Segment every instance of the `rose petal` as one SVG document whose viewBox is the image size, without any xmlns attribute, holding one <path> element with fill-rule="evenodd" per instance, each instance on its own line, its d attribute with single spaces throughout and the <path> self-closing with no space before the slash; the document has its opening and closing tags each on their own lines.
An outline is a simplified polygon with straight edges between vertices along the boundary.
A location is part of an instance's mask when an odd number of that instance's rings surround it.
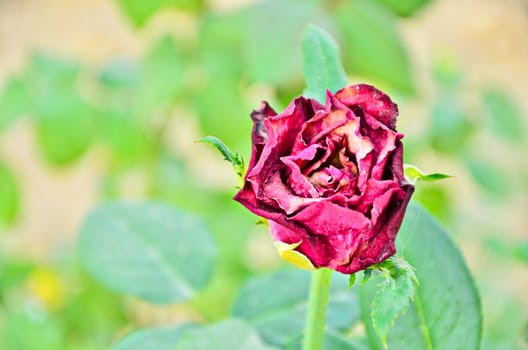
<svg viewBox="0 0 528 350">
<path fill-rule="evenodd" d="M 370 225 L 370 221 L 362 214 L 358 212 L 335 204 L 329 201 L 321 201 L 308 206 L 290 218 L 289 220 L 297 223 L 306 229 L 310 236 L 324 236 L 333 249 L 333 254 L 329 259 L 328 266 L 333 268 L 340 265 L 348 263 L 360 240 L 369 231 Z M 303 242 L 297 249 L 309 257 L 314 262 L 315 258 L 320 259 L 320 256 L 314 257 L 307 245 Z M 332 250 L 329 248 L 325 248 L 325 253 Z"/>
<path fill-rule="evenodd" d="M 336 98 L 349 107 L 358 106 L 362 108 L 364 112 L 369 114 L 393 130 L 395 129 L 396 119 L 398 115 L 398 108 L 396 104 L 392 102 L 388 96 L 374 87 L 366 84 L 360 84 L 348 86 L 340 90 L 335 94 Z"/>
</svg>

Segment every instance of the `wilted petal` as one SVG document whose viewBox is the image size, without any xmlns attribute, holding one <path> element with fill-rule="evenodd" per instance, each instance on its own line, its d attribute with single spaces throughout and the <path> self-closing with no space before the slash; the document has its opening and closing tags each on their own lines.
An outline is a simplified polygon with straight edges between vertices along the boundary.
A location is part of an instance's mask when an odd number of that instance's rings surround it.
<svg viewBox="0 0 528 350">
<path fill-rule="evenodd" d="M 394 104 L 388 96 L 374 87 L 366 84 L 359 84 L 345 87 L 335 94 L 336 98 L 346 105 L 350 107 L 358 106 L 362 108 L 364 112 L 371 115 L 391 129 L 395 129 L 396 119 L 398 115 L 398 109 L 396 104 Z"/>
</svg>

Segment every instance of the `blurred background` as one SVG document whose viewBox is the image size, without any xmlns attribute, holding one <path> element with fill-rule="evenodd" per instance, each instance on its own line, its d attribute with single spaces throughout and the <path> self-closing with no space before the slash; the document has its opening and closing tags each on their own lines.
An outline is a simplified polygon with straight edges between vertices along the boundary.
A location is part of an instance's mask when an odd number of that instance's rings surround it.
<svg viewBox="0 0 528 350">
<path fill-rule="evenodd" d="M 451 174 L 453 178 L 433 184 L 419 184 L 414 200 L 421 202 L 449 229 L 471 268 L 481 293 L 484 316 L 484 349 L 528 349 L 528 121 L 528 1 L 516 0 L 267 0 L 0 0 L 0 348 L 7 350 L 107 349 L 111 343 L 134 327 L 177 323 L 187 320 L 216 320 L 224 317 L 241 282 L 249 276 L 275 269 L 281 264 L 263 227 L 255 225 L 257 219 L 231 200 L 237 181 L 230 167 L 211 148 L 193 141 L 205 135 L 215 135 L 249 159 L 250 111 L 266 99 L 279 111 L 303 91 L 301 48 L 302 33 L 307 23 L 316 23 L 329 31 L 340 44 L 343 62 L 352 83 L 369 82 L 388 92 L 400 106 L 399 131 L 405 134 L 406 160 L 425 171 Z M 206 218 L 219 248 L 219 261 L 210 284 L 192 303 L 160 307 L 115 295 L 96 284 L 78 265 L 75 237 L 87 212 L 102 200 L 146 198 L 168 202 Z"/>
</svg>

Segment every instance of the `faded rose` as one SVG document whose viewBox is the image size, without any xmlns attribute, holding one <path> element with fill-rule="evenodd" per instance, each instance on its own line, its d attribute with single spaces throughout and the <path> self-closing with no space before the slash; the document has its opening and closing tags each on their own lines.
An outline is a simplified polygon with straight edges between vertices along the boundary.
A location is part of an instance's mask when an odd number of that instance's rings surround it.
<svg viewBox="0 0 528 350">
<path fill-rule="evenodd" d="M 327 267 L 346 274 L 350 274 L 382 261 L 395 253 L 395 239 L 414 188 L 406 182 L 403 175 L 401 135 L 394 130 L 398 113 L 397 106 L 384 93 L 369 85 L 360 84 L 345 87 L 334 95 L 328 92 L 325 107 L 312 99 L 299 97 L 292 101 L 285 111 L 278 114 L 264 101 L 259 111 L 254 111 L 251 116 L 254 123 L 252 135 L 252 155 L 243 187 L 234 198 L 254 213 L 269 220 L 270 233 L 276 243 L 289 245 L 308 259 L 314 267 Z"/>
</svg>

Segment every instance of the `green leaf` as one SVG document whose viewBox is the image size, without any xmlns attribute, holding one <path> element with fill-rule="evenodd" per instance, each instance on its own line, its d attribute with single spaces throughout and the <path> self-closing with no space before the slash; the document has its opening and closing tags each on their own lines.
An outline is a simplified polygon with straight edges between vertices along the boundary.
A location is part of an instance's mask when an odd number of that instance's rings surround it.
<svg viewBox="0 0 528 350">
<path fill-rule="evenodd" d="M 0 96 L 0 132 L 7 126 L 23 114 L 28 112 L 29 100 L 26 89 L 20 79 L 15 76 L 7 81 Z"/>
<path fill-rule="evenodd" d="M 78 90 L 77 81 L 80 71 L 79 64 L 73 61 L 37 52 L 33 56 L 28 69 L 24 75 L 24 84 L 30 101 L 29 112 L 36 118 L 36 127 L 37 139 L 45 158 L 54 165 L 65 165 L 77 160 L 88 148 L 94 139 L 95 129 L 95 114 L 92 107 L 85 101 Z"/>
<path fill-rule="evenodd" d="M 113 153 L 114 162 L 119 165 L 136 164 L 137 160 L 144 156 L 148 155 L 149 147 L 152 145 L 148 137 L 146 127 L 132 114 L 117 110 L 106 109 L 99 114 L 101 129 L 100 136 L 109 147 Z"/>
<path fill-rule="evenodd" d="M 349 288 L 352 288 L 354 286 L 357 279 L 357 275 L 356 273 L 349 275 L 349 285 L 348 283 Z"/>
<path fill-rule="evenodd" d="M 340 334 L 331 331 L 327 331 L 324 336 L 323 345 L 322 350 L 369 350 L 369 347 L 365 344 L 364 344 L 359 340 L 350 338 Z M 303 341 L 302 337 L 299 337 L 286 346 L 285 350 L 301 350 Z"/>
<path fill-rule="evenodd" d="M 24 282 L 25 282 L 30 273 L 35 269 L 35 265 L 27 261 L 23 260 L 16 260 L 3 257 L 2 261 L 0 261 L 0 295 L 4 293 L 7 289 L 18 286 Z"/>
<path fill-rule="evenodd" d="M 449 94 L 441 95 L 433 107 L 431 117 L 431 122 L 429 132 L 429 137 L 432 147 L 439 152 L 454 154 L 459 154 L 466 146 L 472 131 L 472 126 L 458 98 Z"/>
<path fill-rule="evenodd" d="M 419 283 L 415 290 L 414 302 L 406 313 L 394 325 L 389 332 L 387 339 L 388 349 L 479 350 L 482 333 L 482 317 L 479 297 L 474 283 L 461 254 L 445 231 L 426 211 L 412 202 L 408 209 L 401 229 L 397 239 L 398 254 L 402 256 L 414 266 Z M 382 349 L 383 347 L 377 336 L 370 317 L 372 300 L 376 289 L 376 280 L 374 279 L 360 288 L 360 299 L 363 319 L 372 349 Z"/>
<path fill-rule="evenodd" d="M 77 96 L 72 94 L 62 94 L 59 96 L 57 91 L 57 95 L 48 97 L 54 100 L 54 105 L 49 109 L 35 111 L 38 115 L 37 126 L 37 137 L 41 150 L 48 161 L 55 165 L 66 165 L 75 161 L 86 152 L 94 139 L 95 133 L 95 113 L 89 105 Z"/>
<path fill-rule="evenodd" d="M 346 85 L 348 80 L 340 59 L 339 49 L 337 44 L 329 34 L 316 26 L 310 25 L 305 32 L 303 42 L 303 61 L 304 75 L 307 86 L 307 91 L 303 94 L 309 97 L 314 98 L 324 104 L 327 89 L 334 93 Z"/>
<path fill-rule="evenodd" d="M 264 344 L 256 332 L 248 325 L 242 321 L 229 319 L 220 323 L 199 329 L 187 332 L 177 344 L 174 350 L 250 350 L 278 350 Z"/>
<path fill-rule="evenodd" d="M 445 186 L 438 185 L 437 183 L 425 183 L 421 186 L 418 186 L 413 196 L 413 200 L 422 205 L 432 214 L 442 222 L 444 223 L 448 222 L 452 218 L 453 206 L 451 205 L 452 201 L 452 196 L 447 193 Z"/>
<path fill-rule="evenodd" d="M 416 279 L 414 269 L 403 259 L 394 256 L 375 266 L 379 270 L 388 272 L 382 283 L 378 284 L 377 289 L 371 304 L 371 317 L 373 327 L 384 346 L 386 347 L 386 339 L 389 331 L 395 322 L 397 318 L 404 314 L 408 309 L 414 296 Z"/>
<path fill-rule="evenodd" d="M 231 163 L 235 171 L 239 177 L 243 178 L 245 173 L 245 165 L 243 160 L 239 153 L 235 153 L 230 150 L 221 140 L 216 137 L 212 136 L 208 136 L 201 138 L 197 141 L 209 144 L 216 148 L 224 157 L 224 159 Z"/>
<path fill-rule="evenodd" d="M 513 99 L 513 98 L 502 91 L 494 89 L 487 89 L 482 96 L 483 104 L 486 109 L 488 115 L 489 123 L 488 123 L 490 130 L 500 137 L 508 141 L 521 142 L 526 139 L 525 128 L 523 124 L 523 116 L 517 103 Z"/>
<path fill-rule="evenodd" d="M 134 92 L 135 96 L 135 101 L 127 101 L 132 103 L 132 112 L 145 119 L 151 116 L 154 111 L 161 110 L 174 103 L 183 85 L 184 66 L 182 54 L 180 46 L 171 36 L 166 35 L 160 38 L 150 50 L 141 63 L 140 70 L 140 82 L 137 86 Z"/>
<path fill-rule="evenodd" d="M 3 317 L 2 328 L 0 334 L 0 344 L 2 349 L 31 350 L 39 349 L 40 350 L 65 350 L 66 348 L 64 343 L 65 333 L 60 324 L 57 320 L 39 314 L 37 310 L 32 310 L 33 314 L 30 312 L 7 312 Z"/>
<path fill-rule="evenodd" d="M 194 9 L 200 6 L 203 2 L 203 0 L 151 0 L 147 1 L 141 0 L 117 0 L 121 6 L 124 13 L 132 22 L 135 26 L 140 27 L 144 25 L 150 17 L 162 9 L 170 7 L 173 7 L 185 9 Z"/>
<path fill-rule="evenodd" d="M 266 342 L 278 346 L 284 346 L 302 333 L 304 329 L 306 309 L 306 301 L 308 297 L 310 278 L 310 272 L 299 270 L 283 270 L 265 276 L 252 279 L 243 286 L 236 300 L 232 310 L 232 315 L 246 320 L 255 327 Z M 337 331 L 350 328 L 358 319 L 358 306 L 355 291 L 348 288 L 348 276 L 340 274 L 333 274 L 330 290 L 329 301 L 327 312 L 327 327 Z"/>
<path fill-rule="evenodd" d="M 494 164 L 477 158 L 473 156 L 474 157 L 466 157 L 464 162 L 476 183 L 483 189 L 490 194 L 498 198 L 502 198 L 506 197 L 510 194 L 512 189 L 509 174 L 504 171 Z"/>
<path fill-rule="evenodd" d="M 419 10 L 426 5 L 432 1 L 430 0 L 376 0 L 380 3 L 387 7 L 392 11 L 400 16 L 406 17 L 411 16 Z"/>
<path fill-rule="evenodd" d="M 187 300 L 206 284 L 211 273 L 215 256 L 215 249 L 207 228 L 201 220 L 193 216 L 166 205 L 154 203 L 107 203 L 99 206 L 90 213 L 83 224 L 79 238 L 79 254 L 81 263 L 88 273 L 100 283 L 113 291 L 134 295 L 154 303 L 167 303 Z"/>
<path fill-rule="evenodd" d="M 343 37 L 343 42 L 341 46 L 344 56 L 343 62 L 349 75 L 360 75 L 382 83 L 387 84 L 403 93 L 410 94 L 414 92 L 414 86 L 409 58 L 399 33 L 395 17 L 380 5 L 368 0 L 343 1 L 344 5 L 335 11 L 338 26 Z"/>
<path fill-rule="evenodd" d="M 248 66 L 247 68 L 251 79 L 255 81 L 269 82 L 275 85 L 290 84 L 301 77 L 301 41 L 305 27 L 308 23 L 316 21 L 318 16 L 321 16 L 323 12 L 320 7 L 321 1 L 315 0 L 292 0 L 288 1 L 276 0 L 268 0 L 259 3 L 251 8 L 248 14 L 248 26 L 245 31 L 244 55 Z"/>
<path fill-rule="evenodd" d="M 415 184 L 419 180 L 429 182 L 436 181 L 452 177 L 452 176 L 440 173 L 428 173 L 430 174 L 425 173 L 421 170 L 413 165 L 405 164 L 404 167 L 404 173 L 405 177 L 411 184 Z"/>
<path fill-rule="evenodd" d="M 119 59 L 114 59 L 106 63 L 102 68 L 99 77 L 100 82 L 107 86 L 117 88 L 128 87 L 136 85 L 140 79 L 139 65 L 132 60 L 124 58 Z"/>
<path fill-rule="evenodd" d="M 135 331 L 129 334 L 112 346 L 112 350 L 174 350 L 175 345 L 182 337 L 185 333 L 193 329 L 197 328 L 197 326 L 190 324 L 185 324 L 172 327 L 145 329 Z"/>
<path fill-rule="evenodd" d="M 521 260 L 527 263 L 528 263 L 528 240 L 524 240 L 516 247 L 515 251 L 515 255 Z"/>
<path fill-rule="evenodd" d="M 17 182 L 15 177 L 7 167 L 0 163 L 0 226 L 12 224 L 16 218 L 20 207 L 20 195 Z"/>
<path fill-rule="evenodd" d="M 200 72 L 193 81 L 193 89 L 192 93 L 193 105 L 199 117 L 202 134 L 214 134 L 235 148 L 242 150 L 250 150 L 249 130 L 251 130 L 251 119 L 248 113 L 256 106 L 249 104 L 246 97 L 247 87 L 241 80 L 245 65 L 239 63 L 244 54 L 243 43 L 249 20 L 248 9 L 224 14 L 205 16 L 200 26 L 198 62 L 200 66 Z"/>
</svg>

